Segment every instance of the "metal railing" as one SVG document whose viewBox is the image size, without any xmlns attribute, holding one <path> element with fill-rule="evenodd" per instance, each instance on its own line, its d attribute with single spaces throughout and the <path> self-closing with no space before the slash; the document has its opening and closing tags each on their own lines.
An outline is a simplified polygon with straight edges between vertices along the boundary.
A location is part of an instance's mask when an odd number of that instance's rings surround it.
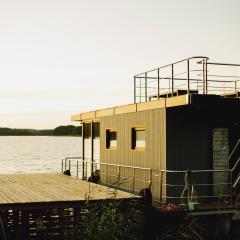
<svg viewBox="0 0 240 240">
<path fill-rule="evenodd" d="M 193 170 L 191 171 L 187 170 L 183 171 L 167 170 L 156 170 L 149 168 L 122 165 L 99 162 L 93 162 L 88 159 L 82 160 L 81 156 L 62 159 L 62 171 L 63 173 L 67 171 L 75 178 L 88 180 L 98 169 L 101 180 L 101 184 L 120 189 L 136 194 L 140 192 L 143 188 L 151 187 L 153 195 L 153 201 L 161 203 L 177 203 L 188 204 L 191 202 L 195 204 L 207 201 L 216 201 L 220 199 L 225 199 L 232 200 L 233 188 L 232 169 L 226 170 Z"/>
<path fill-rule="evenodd" d="M 179 61 L 145 72 L 138 74 L 134 76 L 134 103 L 145 102 L 157 99 L 180 95 L 188 93 L 209 94 L 214 94 L 226 96 L 235 94 L 238 96 L 240 76 L 239 69 L 240 65 L 236 64 L 218 63 L 208 62 L 209 58 L 204 56 L 196 56 Z"/>
<path fill-rule="evenodd" d="M 68 172 L 70 175 L 79 179 L 89 180 L 90 177 L 98 170 L 100 170 L 100 176 L 102 184 L 114 187 L 128 191 L 128 192 L 137 193 L 141 190 L 138 186 L 140 186 L 143 188 L 149 187 L 149 185 L 152 181 L 152 169 L 148 168 L 129 166 L 125 165 L 96 162 L 91 161 L 91 159 L 86 159 L 82 160 L 82 157 L 69 157 L 62 160 L 62 172 L 64 173 Z M 138 176 L 141 171 L 141 176 L 145 176 L 143 178 L 139 178 Z"/>
</svg>

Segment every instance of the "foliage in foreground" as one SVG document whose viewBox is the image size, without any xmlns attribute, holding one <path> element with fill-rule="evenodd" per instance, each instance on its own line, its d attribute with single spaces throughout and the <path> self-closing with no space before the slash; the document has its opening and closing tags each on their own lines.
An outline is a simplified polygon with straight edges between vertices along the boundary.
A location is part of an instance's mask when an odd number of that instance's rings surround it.
<svg viewBox="0 0 240 240">
<path fill-rule="evenodd" d="M 175 239 L 182 240 L 203 240 L 205 239 L 206 231 L 205 227 L 200 223 L 199 223 L 197 218 L 187 217 L 180 225 L 172 228 L 167 229 L 167 231 L 163 233 L 160 239 L 163 240 L 177 240 Z"/>
<path fill-rule="evenodd" d="M 140 240 L 144 238 L 142 238 L 143 224 L 143 216 L 139 202 L 134 200 L 116 200 L 116 191 L 115 189 L 111 195 L 111 199 L 100 201 L 94 202 L 88 200 L 91 198 L 91 191 L 86 198 L 84 209 L 79 215 L 81 224 L 75 231 L 75 235 L 79 236 L 75 239 L 94 240 Z"/>
</svg>

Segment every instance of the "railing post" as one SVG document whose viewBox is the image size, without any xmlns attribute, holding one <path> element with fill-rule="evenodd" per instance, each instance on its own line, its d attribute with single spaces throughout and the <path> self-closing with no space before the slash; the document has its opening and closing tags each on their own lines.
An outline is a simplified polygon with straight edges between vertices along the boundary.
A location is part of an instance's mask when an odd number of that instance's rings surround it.
<svg viewBox="0 0 240 240">
<path fill-rule="evenodd" d="M 62 157 L 62 174 L 64 171 L 64 159 Z"/>
<path fill-rule="evenodd" d="M 231 169 L 230 171 L 230 189 L 231 199 L 231 203 L 232 205 L 233 191 L 233 174 Z"/>
<path fill-rule="evenodd" d="M 203 57 L 202 62 L 202 72 L 203 72 L 202 76 L 203 74 L 202 79 L 202 86 L 203 90 L 202 88 L 203 94 L 205 94 L 205 83 L 206 85 L 205 78 L 205 60 Z"/>
<path fill-rule="evenodd" d="M 148 99 L 146 98 L 148 97 L 147 94 L 148 96 L 147 91 L 147 73 L 145 73 L 145 101 L 146 103 Z"/>
<path fill-rule="evenodd" d="M 189 58 L 187 61 L 187 90 L 189 94 L 190 91 L 190 69 Z"/>
<path fill-rule="evenodd" d="M 136 76 L 134 76 L 134 103 L 136 103 Z"/>
<path fill-rule="evenodd" d="M 141 104 L 142 100 L 142 79 L 140 76 L 139 81 L 140 79 L 139 93 L 139 99 L 140 97 L 139 101 Z"/>
<path fill-rule="evenodd" d="M 162 202 L 162 198 L 163 184 L 163 173 L 160 169 L 160 188 L 159 192 L 160 196 L 160 202 Z"/>
<path fill-rule="evenodd" d="M 65 158 L 65 171 L 67 168 L 67 158 Z"/>
<path fill-rule="evenodd" d="M 118 187 L 120 184 L 120 179 L 121 181 L 120 177 L 121 171 L 120 173 L 121 169 L 119 165 L 118 167 Z"/>
<path fill-rule="evenodd" d="M 71 160 L 69 158 L 69 172 L 71 172 Z"/>
<path fill-rule="evenodd" d="M 234 85 L 235 92 L 237 95 L 237 80 L 235 80 Z"/>
<path fill-rule="evenodd" d="M 157 78 L 158 90 L 158 94 L 157 98 L 159 99 L 160 91 L 160 70 L 158 67 L 157 72 Z"/>
<path fill-rule="evenodd" d="M 208 72 L 207 59 L 205 61 L 205 85 L 206 83 L 205 89 L 207 95 L 208 93 Z"/>
<path fill-rule="evenodd" d="M 78 175 L 79 165 L 77 160 L 77 172 L 76 174 L 77 180 L 79 176 Z"/>
<path fill-rule="evenodd" d="M 149 188 L 151 188 L 152 182 L 152 169 L 149 169 Z"/>
<path fill-rule="evenodd" d="M 135 192 L 135 168 L 133 168 L 133 172 L 132 183 L 132 189 L 134 195 Z"/>
<path fill-rule="evenodd" d="M 172 96 L 174 92 L 174 66 L 172 63 L 171 68 L 171 74 L 172 88 Z"/>
<path fill-rule="evenodd" d="M 109 167 L 107 163 L 106 167 L 107 165 L 106 174 L 106 184 L 108 184 L 108 167 Z"/>
</svg>

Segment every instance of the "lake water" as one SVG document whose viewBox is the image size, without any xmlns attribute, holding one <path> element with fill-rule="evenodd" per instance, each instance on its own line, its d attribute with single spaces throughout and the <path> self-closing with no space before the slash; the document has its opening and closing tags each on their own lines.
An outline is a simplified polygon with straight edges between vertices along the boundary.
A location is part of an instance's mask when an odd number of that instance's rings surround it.
<svg viewBox="0 0 240 240">
<path fill-rule="evenodd" d="M 20 173 L 55 172 L 61 172 L 61 159 L 65 157 L 77 157 L 81 156 L 81 137 L 56 137 L 48 136 L 50 137 L 42 136 L 0 136 L 0 173 Z"/>
</svg>

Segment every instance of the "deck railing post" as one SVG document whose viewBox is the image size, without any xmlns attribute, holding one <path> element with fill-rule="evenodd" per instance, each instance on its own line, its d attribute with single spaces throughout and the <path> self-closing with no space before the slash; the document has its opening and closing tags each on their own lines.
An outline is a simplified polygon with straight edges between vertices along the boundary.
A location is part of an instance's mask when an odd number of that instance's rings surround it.
<svg viewBox="0 0 240 240">
<path fill-rule="evenodd" d="M 174 66 L 172 63 L 171 68 L 171 77 L 172 85 L 171 83 L 172 87 L 172 96 L 174 92 Z"/>
<path fill-rule="evenodd" d="M 147 90 L 147 73 L 145 73 L 145 101 L 146 103 L 148 99 L 146 98 L 148 97 Z"/>
<path fill-rule="evenodd" d="M 133 168 L 133 172 L 132 183 L 132 189 L 134 195 L 135 192 L 135 168 Z"/>
<path fill-rule="evenodd" d="M 62 157 L 62 174 L 64 171 L 64 159 Z"/>
<path fill-rule="evenodd" d="M 160 70 L 158 67 L 157 72 L 157 78 L 158 90 L 158 94 L 157 98 L 159 99 L 160 91 Z"/>
<path fill-rule="evenodd" d="M 229 173 L 230 173 L 230 189 L 231 199 L 231 203 L 232 205 L 233 191 L 233 174 L 231 169 Z"/>
<path fill-rule="evenodd" d="M 160 202 L 162 202 L 162 197 L 163 183 L 163 173 L 164 172 L 160 171 L 160 191 L 159 189 L 160 197 Z"/>
<path fill-rule="evenodd" d="M 69 158 L 69 172 L 71 172 L 71 160 Z"/>
<path fill-rule="evenodd" d="M 189 94 L 190 91 L 190 63 L 188 58 L 187 63 L 187 90 Z"/>
<path fill-rule="evenodd" d="M 65 171 L 67 168 L 67 158 L 65 158 Z"/>
<path fill-rule="evenodd" d="M 78 178 L 79 166 L 78 160 L 77 162 L 77 171 L 76 176 L 78 180 Z"/>
<path fill-rule="evenodd" d="M 208 72 L 207 59 L 205 59 L 205 82 L 206 86 L 205 87 L 206 94 L 208 94 Z"/>
<path fill-rule="evenodd" d="M 106 184 L 108 184 L 108 169 L 109 171 L 108 167 L 109 167 L 107 163 L 106 168 L 107 168 L 106 171 Z"/>
<path fill-rule="evenodd" d="M 120 177 L 121 171 L 120 173 L 121 169 L 119 165 L 118 167 L 118 187 L 120 184 L 120 179 L 121 181 Z"/>
<path fill-rule="evenodd" d="M 136 103 L 136 76 L 134 76 L 134 103 Z"/>
<path fill-rule="evenodd" d="M 203 71 L 202 78 L 202 89 L 204 95 L 205 93 L 205 83 L 206 85 L 205 78 L 205 60 L 203 57 L 202 62 L 202 73 Z"/>
<path fill-rule="evenodd" d="M 149 187 L 151 187 L 152 183 L 152 169 L 149 169 Z"/>
</svg>

